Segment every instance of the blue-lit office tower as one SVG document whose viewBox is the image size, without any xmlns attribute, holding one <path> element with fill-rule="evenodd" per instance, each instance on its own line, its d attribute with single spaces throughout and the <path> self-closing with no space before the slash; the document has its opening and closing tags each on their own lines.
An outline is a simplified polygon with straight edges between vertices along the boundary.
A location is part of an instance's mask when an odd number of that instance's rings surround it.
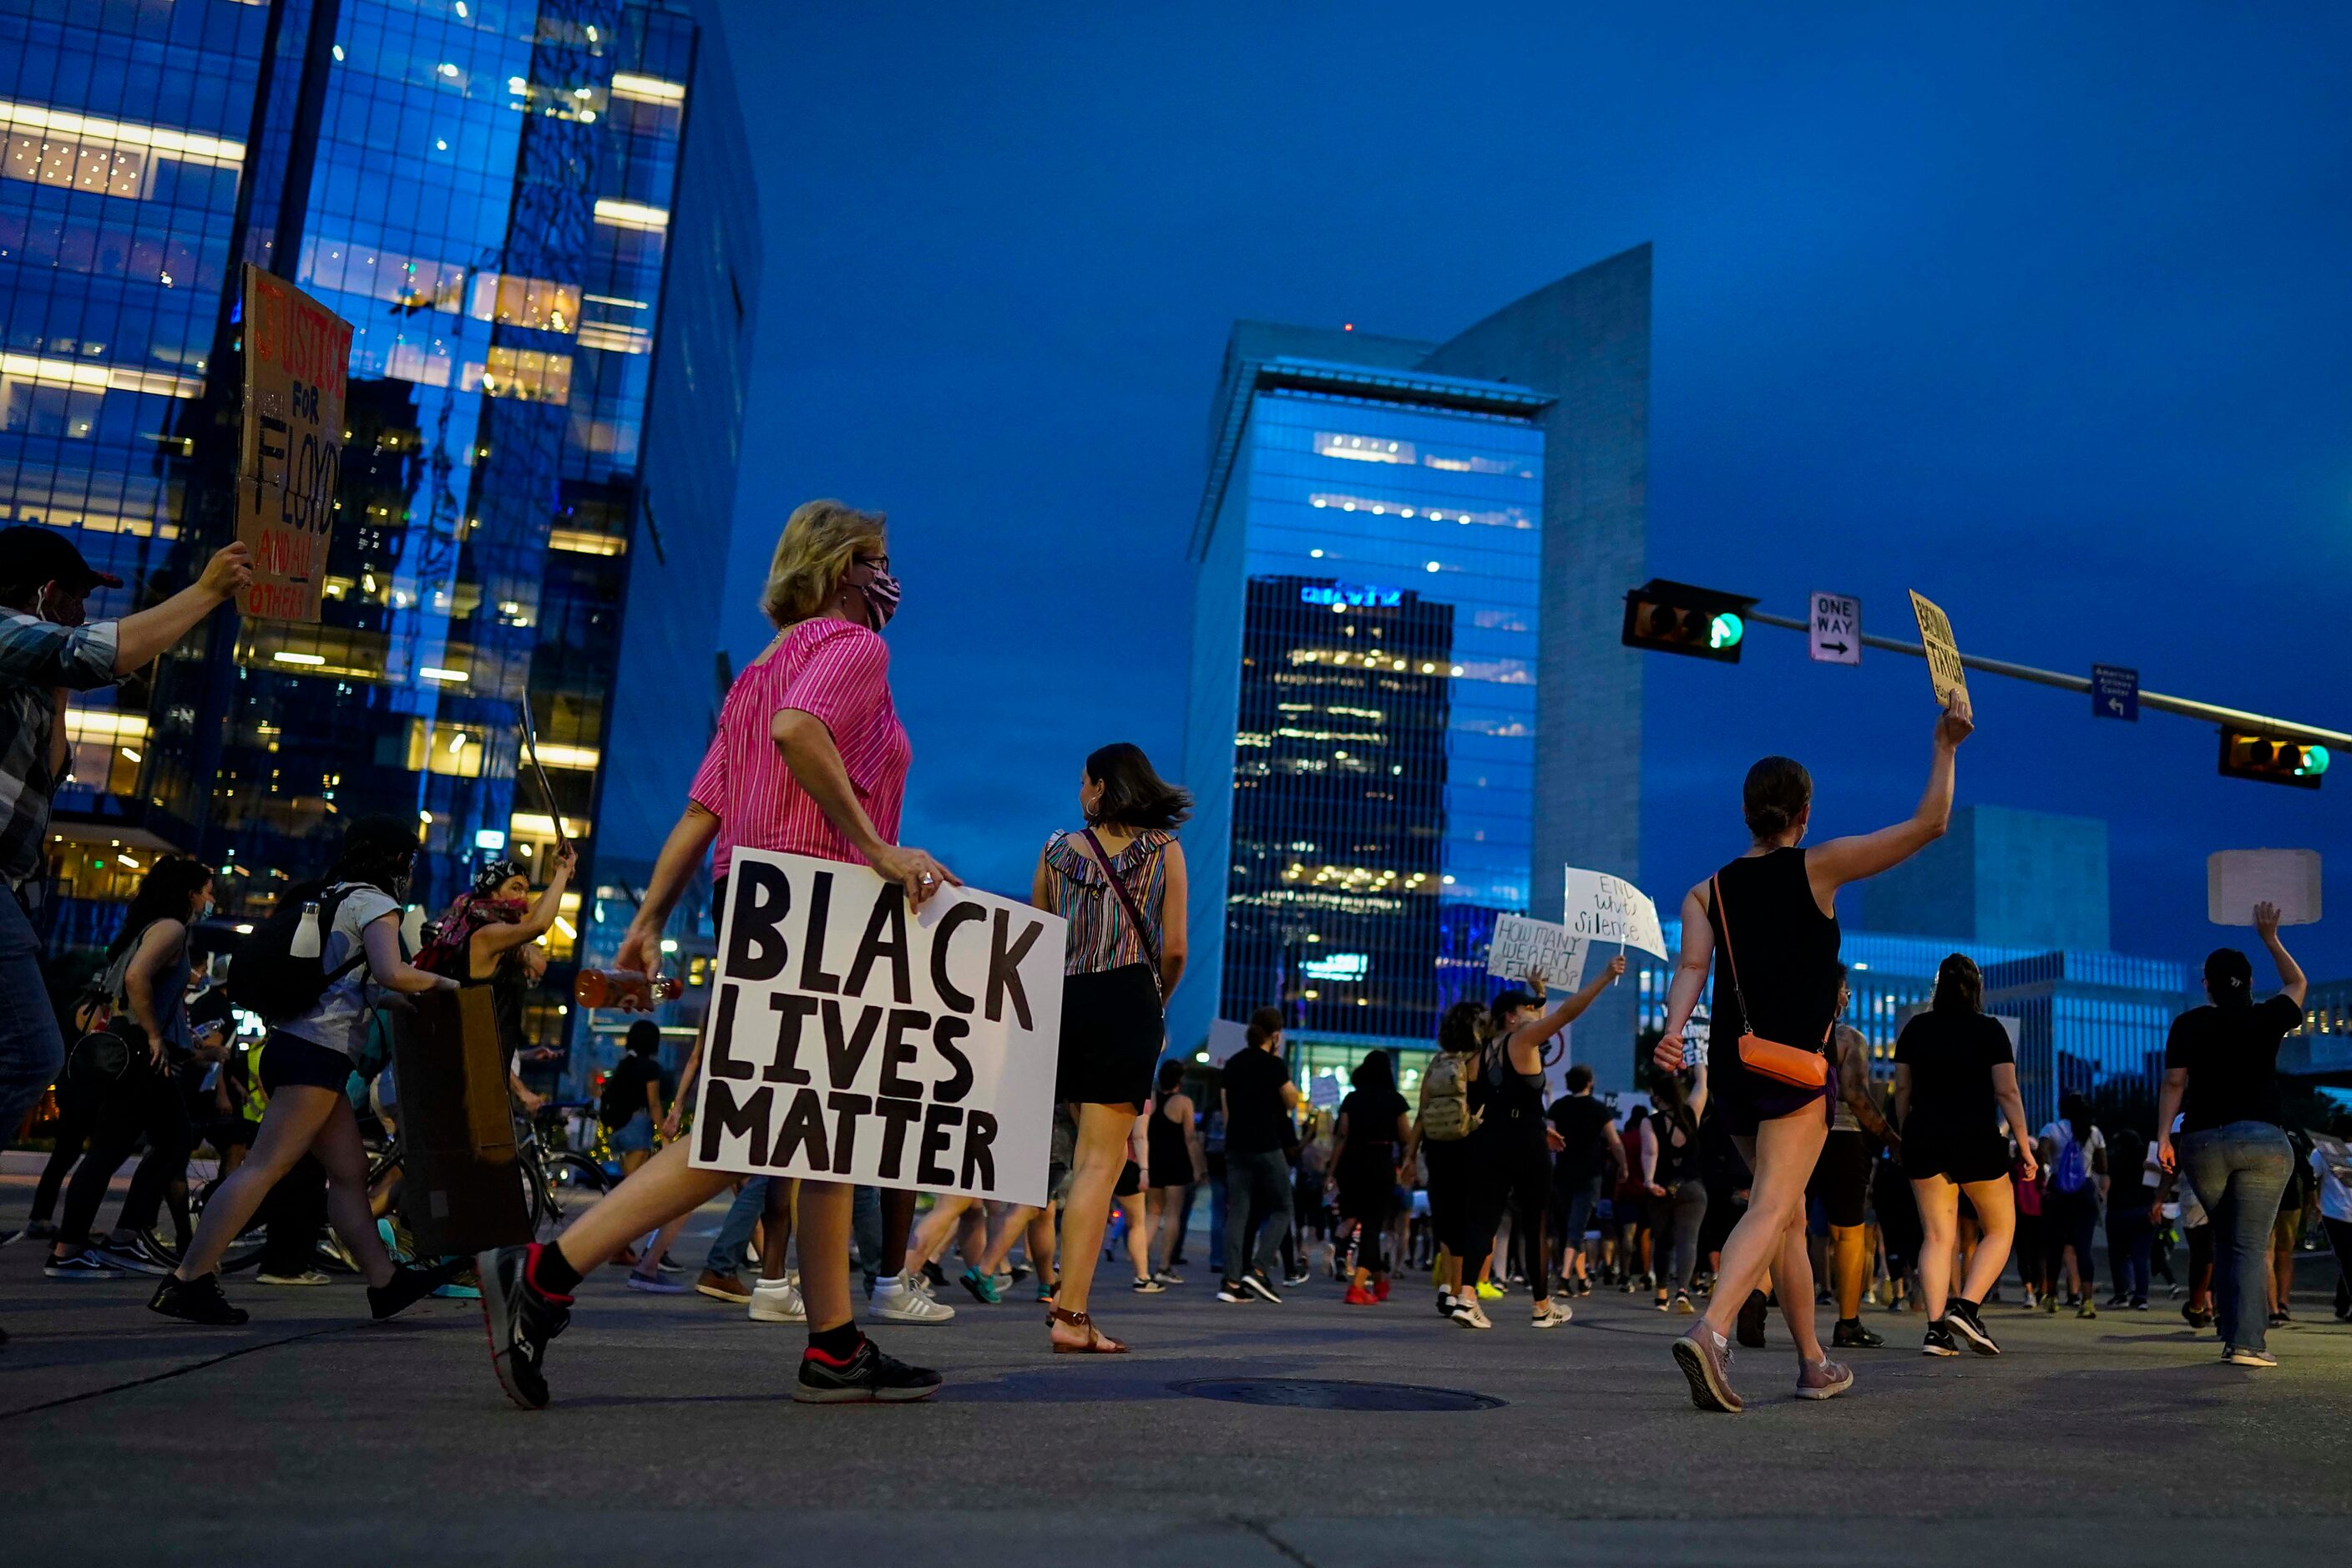
<svg viewBox="0 0 2352 1568">
<path fill-rule="evenodd" d="M 78 783 L 62 796 L 54 863 L 67 924 L 98 925 L 127 888 L 114 847 L 181 847 L 243 869 L 225 888 L 233 907 L 257 911 L 349 814 L 395 809 L 426 822 L 427 895 L 446 898 L 478 843 L 544 855 L 562 816 L 621 905 L 677 808 L 715 706 L 713 647 L 759 261 L 749 154 L 715 19 L 690 0 L 141 0 L 67 9 L 0 0 L 0 306 L 6 317 L 0 516 L 71 529 L 86 555 L 134 583 L 104 615 L 184 575 L 227 531 L 223 452 L 234 434 L 236 263 L 247 258 L 286 276 L 353 322 L 345 456 L 322 625 L 246 622 L 69 716 Z M 519 780 L 514 702 L 530 700 L 557 803 Z"/>
<path fill-rule="evenodd" d="M 1212 416 L 1210 469 L 1190 552 L 1195 565 L 1193 645 L 1183 776 L 1201 799 L 1192 843 L 1192 963 L 1211 982 L 1178 991 L 1171 1038 L 1185 1050 L 1203 1040 L 1213 1016 L 1237 1021 L 1268 1002 L 1285 1005 L 1303 1068 L 1343 1068 L 1369 1047 L 1426 1050 L 1444 1004 L 1488 993 L 1484 951 L 1497 911 L 1558 917 L 1568 863 L 1638 876 L 1640 665 L 1617 641 L 1618 604 L 1643 570 L 1650 256 L 1646 246 L 1559 280 L 1444 344 L 1254 322 L 1235 325 Z M 1594 1010 L 1576 1048 L 1611 1083 L 1630 1076 L 1631 997 Z"/>
</svg>

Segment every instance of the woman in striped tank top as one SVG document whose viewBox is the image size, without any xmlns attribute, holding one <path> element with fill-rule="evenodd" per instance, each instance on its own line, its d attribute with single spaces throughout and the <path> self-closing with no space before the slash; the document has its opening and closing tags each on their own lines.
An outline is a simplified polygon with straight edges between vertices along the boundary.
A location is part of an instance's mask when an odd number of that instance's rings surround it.
<svg viewBox="0 0 2352 1568">
<path fill-rule="evenodd" d="M 1045 844 L 1034 876 L 1033 902 L 1069 922 L 1055 1099 L 1076 1107 L 1077 1145 L 1071 1188 L 1064 1209 L 1063 1272 L 1048 1325 L 1055 1353 L 1120 1353 L 1128 1347 L 1097 1331 L 1086 1309 L 1112 1197 L 1137 1117 L 1150 1100 L 1153 1068 L 1165 1045 L 1164 1002 L 1183 972 L 1186 950 L 1184 859 L 1172 830 L 1190 816 L 1191 795 L 1160 778 L 1139 747 L 1121 742 L 1097 750 L 1087 761 L 1078 793 L 1086 826 L 1076 832 L 1056 832 Z"/>
</svg>

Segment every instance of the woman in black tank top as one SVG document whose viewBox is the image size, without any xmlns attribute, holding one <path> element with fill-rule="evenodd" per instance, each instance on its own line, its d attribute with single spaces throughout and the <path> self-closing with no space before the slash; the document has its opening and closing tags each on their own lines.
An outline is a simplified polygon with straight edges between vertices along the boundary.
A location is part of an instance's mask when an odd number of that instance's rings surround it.
<svg viewBox="0 0 2352 1568">
<path fill-rule="evenodd" d="M 1171 1269 L 1171 1260 L 1182 1219 L 1184 1191 L 1204 1175 L 1205 1163 L 1195 1122 L 1194 1102 L 1181 1089 L 1185 1064 L 1172 1059 L 1160 1063 L 1147 1137 L 1147 1160 L 1154 1195 L 1150 1205 L 1157 1220 L 1151 1242 L 1152 1270 L 1150 1280 L 1162 1288 L 1183 1282 Z"/>
<path fill-rule="evenodd" d="M 1664 1034 L 1654 1053 L 1657 1066 L 1673 1071 L 1685 1067 L 1684 1031 L 1711 970 L 1715 974 L 1708 1068 L 1715 1104 L 1753 1173 L 1748 1208 L 1723 1244 L 1717 1282 L 1706 1315 L 1673 1348 L 1699 1408 L 1736 1413 L 1742 1403 L 1729 1384 L 1729 1334 L 1751 1294 L 1772 1279 L 1801 1361 L 1796 1395 L 1825 1400 L 1851 1387 L 1852 1372 L 1824 1357 L 1812 1323 L 1814 1286 L 1805 1235 L 1805 1189 L 1826 1140 L 1835 1077 L 1823 1058 L 1822 1084 L 1805 1087 L 1753 1069 L 1738 1047 L 1743 1035 L 1816 1056 L 1822 1053 L 1837 1012 L 1839 932 L 1833 904 L 1838 889 L 1898 865 L 1947 830 L 1953 798 L 1956 749 L 1973 730 L 1966 693 L 1957 690 L 1936 726 L 1928 783 L 1911 817 L 1877 832 L 1801 848 L 1810 826 L 1812 784 L 1803 766 L 1786 757 L 1765 758 L 1748 771 L 1742 796 L 1752 847 L 1688 893 L 1682 904 L 1681 954 L 1670 988 Z"/>
</svg>

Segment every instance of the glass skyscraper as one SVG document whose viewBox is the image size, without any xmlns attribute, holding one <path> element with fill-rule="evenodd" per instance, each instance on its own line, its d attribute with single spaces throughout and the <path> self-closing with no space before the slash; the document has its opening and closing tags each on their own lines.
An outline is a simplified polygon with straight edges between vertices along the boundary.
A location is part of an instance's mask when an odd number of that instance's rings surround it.
<svg viewBox="0 0 2352 1568">
<path fill-rule="evenodd" d="M 1205 1044 L 1213 1017 L 1236 1022 L 1271 1003 L 1288 1018 L 1293 1066 L 1307 1077 L 1345 1073 L 1367 1048 L 1404 1054 L 1408 1082 L 1447 1004 L 1490 992 L 1485 952 L 1498 912 L 1559 913 L 1563 868 L 1571 861 L 1631 874 L 1639 796 L 1623 792 L 1572 824 L 1544 810 L 1565 804 L 1558 753 L 1580 752 L 1592 714 L 1638 694 L 1638 668 L 1590 611 L 1595 584 L 1567 576 L 1580 531 L 1613 526 L 1640 558 L 1639 504 L 1604 518 L 1610 486 L 1590 486 L 1570 504 L 1562 465 L 1591 460 L 1596 445 L 1624 444 L 1629 407 L 1635 447 L 1614 489 L 1639 483 L 1639 416 L 1646 399 L 1647 250 L 1579 274 L 1504 313 L 1525 340 L 1566 289 L 1591 311 L 1580 347 L 1639 339 L 1635 361 L 1607 365 L 1553 346 L 1552 377 L 1523 379 L 1495 343 L 1432 343 L 1244 321 L 1235 327 L 1213 419 L 1211 471 L 1191 549 L 1197 574 L 1183 778 L 1200 800 L 1191 844 L 1192 973 L 1171 1004 L 1171 1043 L 1188 1053 Z M 1638 721 L 1606 736 L 1604 773 L 1638 760 Z M 1580 689 L 1546 669 L 1578 671 Z"/>
<path fill-rule="evenodd" d="M 0 0 L 0 519 L 66 528 L 90 560 L 131 584 L 92 614 L 114 615 L 181 581 L 231 532 L 240 261 L 281 274 L 353 323 L 344 456 L 321 624 L 215 619 L 211 636 L 69 713 L 76 780 L 59 798 L 52 857 L 60 944 L 100 934 L 148 852 L 169 847 L 223 867 L 225 905 L 249 918 L 320 861 L 340 817 L 379 810 L 416 816 L 425 839 L 423 897 L 446 900 L 477 856 L 499 847 L 544 866 L 561 824 L 583 849 L 583 894 L 552 939 L 559 962 L 598 923 L 617 930 L 704 744 L 719 690 L 714 643 L 760 261 L 748 149 L 720 34 L 692 0 L 131 0 L 63 6 Z M 519 771 L 518 703 L 529 703 L 554 798 Z"/>
</svg>

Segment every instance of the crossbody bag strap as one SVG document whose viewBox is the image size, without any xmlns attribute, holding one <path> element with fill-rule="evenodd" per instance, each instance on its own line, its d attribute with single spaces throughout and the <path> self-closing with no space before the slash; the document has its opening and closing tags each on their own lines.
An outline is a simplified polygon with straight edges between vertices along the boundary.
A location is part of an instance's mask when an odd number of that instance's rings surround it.
<svg viewBox="0 0 2352 1568">
<path fill-rule="evenodd" d="M 1724 934 L 1725 953 L 1731 973 L 1735 998 L 1739 1007 L 1743 1029 L 1751 1032 L 1753 1026 L 1738 977 L 1736 960 L 1729 931 L 1727 912 L 1722 898 L 1718 876 L 1710 876 L 1710 889 L 1714 902 L 1714 910 Z"/>
<path fill-rule="evenodd" d="M 1156 979 L 1160 967 L 1160 943 L 1092 827 L 1084 828 L 1084 836 L 1147 951 Z"/>
</svg>

